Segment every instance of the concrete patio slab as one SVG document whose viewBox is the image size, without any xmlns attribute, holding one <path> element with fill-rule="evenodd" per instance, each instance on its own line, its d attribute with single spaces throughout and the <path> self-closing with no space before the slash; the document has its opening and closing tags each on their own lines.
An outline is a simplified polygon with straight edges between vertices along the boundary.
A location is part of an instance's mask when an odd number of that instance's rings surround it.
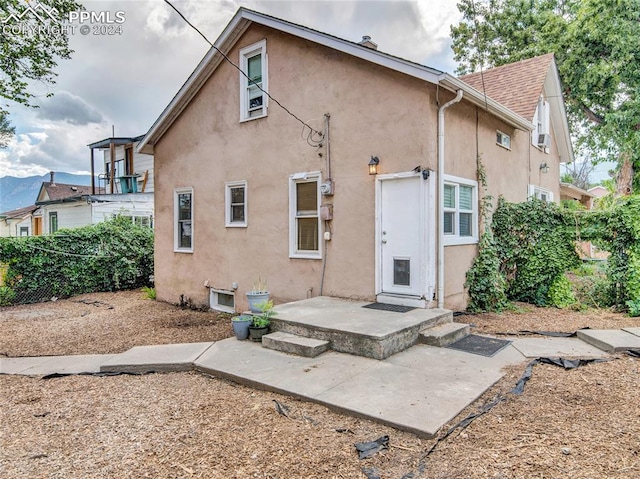
<svg viewBox="0 0 640 479">
<path fill-rule="evenodd" d="M 190 343 L 144 346 L 135 347 L 123 353 L 116 355 L 110 360 L 104 363 L 100 369 L 101 372 L 126 372 L 135 373 L 187 371 L 193 369 L 193 363 L 214 343 Z"/>
<path fill-rule="evenodd" d="M 232 338 L 215 343 L 195 363 L 196 370 L 259 388 L 287 394 L 323 404 L 333 409 L 380 422 L 426 437 L 432 437 L 442 425 L 455 416 L 503 376 L 501 369 L 506 364 L 516 364 L 524 361 L 524 357 L 513 348 L 509 348 L 492 358 L 485 358 L 458 351 L 426 346 L 416 346 L 383 361 L 341 353 L 328 352 L 316 358 L 307 358 L 283 354 L 246 341 L 238 341 Z"/>
<path fill-rule="evenodd" d="M 640 327 L 630 327 L 626 328 L 621 329 L 626 332 L 630 333 L 636 336 L 640 336 Z"/>
<path fill-rule="evenodd" d="M 311 398 L 324 391 L 346 381 L 372 367 L 377 361 L 372 359 L 329 351 L 315 358 L 310 358 L 291 355 L 261 347 L 259 343 L 238 340 L 231 338 L 216 343 L 203 354 L 194 364 L 196 370 L 260 388 L 306 398 Z"/>
<path fill-rule="evenodd" d="M 578 338 L 602 350 L 609 352 L 614 352 L 640 348 L 640 337 L 628 332 L 621 330 L 578 330 L 577 333 Z"/>
<path fill-rule="evenodd" d="M 420 332 L 426 328 L 452 321 L 452 312 L 447 310 L 418 308 L 404 313 L 362 308 L 371 302 L 352 301 L 336 298 L 321 296 L 305 300 L 279 305 L 274 310 L 279 314 L 272 319 L 272 330 L 284 332 L 315 339 L 328 341 L 332 350 L 378 359 L 384 359 L 417 343 Z"/>
<path fill-rule="evenodd" d="M 528 358 L 549 357 L 602 357 L 608 355 L 601 350 L 576 338 L 558 338 L 560 337 L 528 338 L 514 337 L 511 344 L 521 353 Z"/>
<path fill-rule="evenodd" d="M 45 375 L 57 373 L 66 374 L 91 373 L 100 371 L 100 366 L 112 359 L 116 355 L 74 355 L 72 356 L 57 356 L 37 357 L 15 358 L 4 358 L 0 359 L 0 373 L 5 374 L 38 375 Z"/>
</svg>

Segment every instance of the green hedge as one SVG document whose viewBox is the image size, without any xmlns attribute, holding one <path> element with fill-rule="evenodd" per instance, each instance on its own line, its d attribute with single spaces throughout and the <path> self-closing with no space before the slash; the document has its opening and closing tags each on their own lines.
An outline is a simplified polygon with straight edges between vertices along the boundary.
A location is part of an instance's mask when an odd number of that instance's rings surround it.
<svg viewBox="0 0 640 479">
<path fill-rule="evenodd" d="M 614 306 L 623 309 L 640 304 L 640 194 L 609 200 L 604 208 L 588 211 L 563 208 L 553 203 L 546 203 L 536 200 L 519 203 L 510 203 L 500 198 L 489 229 L 491 241 L 481 241 L 478 255 L 467 275 L 467 285 L 469 289 L 469 310 L 474 311 L 495 311 L 504 308 L 504 292 L 509 300 L 566 307 L 585 295 L 585 291 L 575 291 L 564 274 L 575 269 L 580 263 L 575 247 L 575 241 L 591 241 L 609 254 L 605 267 L 606 278 L 595 275 L 593 284 L 586 293 L 589 298 L 589 306 Z M 586 286 L 582 280 L 578 286 Z"/>
<path fill-rule="evenodd" d="M 135 288 L 149 284 L 149 279 L 153 273 L 153 230 L 133 225 L 130 218 L 117 217 L 112 220 L 95 225 L 75 229 L 61 230 L 54 235 L 13 238 L 0 238 L 0 262 L 9 266 L 4 280 L 5 290 L 1 296 L 5 302 L 34 302 L 55 297 L 66 297 L 87 292 L 110 291 Z"/>
</svg>

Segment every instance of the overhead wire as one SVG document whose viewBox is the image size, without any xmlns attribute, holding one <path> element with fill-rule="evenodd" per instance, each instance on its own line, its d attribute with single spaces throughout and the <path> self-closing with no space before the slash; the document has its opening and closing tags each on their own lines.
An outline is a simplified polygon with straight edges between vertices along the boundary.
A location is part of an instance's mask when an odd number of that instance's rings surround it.
<svg viewBox="0 0 640 479">
<path fill-rule="evenodd" d="M 242 74 L 250 82 L 270 99 L 286 112 L 288 114 L 303 125 L 303 132 L 305 127 L 310 129 L 311 131 L 306 141 L 309 143 L 309 139 L 314 133 L 322 137 L 324 136 L 322 132 L 316 130 L 293 113 L 286 107 L 271 95 L 259 85 L 252 81 L 250 77 L 237 65 L 221 50 L 215 45 L 194 25 L 190 21 L 168 0 L 163 1 L 170 6 L 189 26 L 193 29 L 230 64 Z"/>
<path fill-rule="evenodd" d="M 479 57 L 481 55 L 480 44 L 478 30 L 479 30 L 478 26 L 477 13 L 474 0 L 471 0 L 472 7 L 474 19 L 474 31 L 476 42 L 476 49 Z M 485 110 L 489 111 L 488 110 L 488 102 L 485 84 L 484 78 L 483 65 L 483 60 L 484 59 L 480 58 L 480 74 L 482 86 L 482 92 L 484 96 L 485 104 Z"/>
</svg>

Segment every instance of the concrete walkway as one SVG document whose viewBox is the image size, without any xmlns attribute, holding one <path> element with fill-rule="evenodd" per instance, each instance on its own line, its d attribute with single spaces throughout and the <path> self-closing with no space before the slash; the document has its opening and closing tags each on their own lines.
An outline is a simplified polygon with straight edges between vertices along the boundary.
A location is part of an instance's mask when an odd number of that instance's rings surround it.
<svg viewBox="0 0 640 479">
<path fill-rule="evenodd" d="M 622 331 L 612 331 L 607 334 L 595 332 L 594 346 L 578 338 L 561 338 L 539 337 L 511 338 L 511 344 L 490 358 L 445 348 L 418 345 L 383 360 L 379 360 L 330 351 L 315 358 L 305 358 L 262 348 L 260 344 L 231 338 L 215 343 L 176 344 L 135 347 L 121 354 L 48 357 L 0 358 L 0 374 L 15 374 L 41 376 L 54 373 L 71 374 L 107 372 L 162 372 L 195 370 L 258 388 L 279 392 L 326 405 L 333 409 L 380 422 L 426 437 L 433 437 L 442 426 L 475 400 L 503 376 L 503 366 L 525 362 L 527 358 L 548 357 L 608 357 L 607 351 L 616 351 L 623 347 L 618 341 L 633 345 L 640 337 L 637 327 Z"/>
</svg>

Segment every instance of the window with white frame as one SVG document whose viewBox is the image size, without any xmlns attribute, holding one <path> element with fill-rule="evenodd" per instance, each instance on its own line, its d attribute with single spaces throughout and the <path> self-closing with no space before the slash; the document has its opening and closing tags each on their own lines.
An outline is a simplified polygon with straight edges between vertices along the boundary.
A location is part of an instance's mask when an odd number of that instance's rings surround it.
<svg viewBox="0 0 640 479">
<path fill-rule="evenodd" d="M 444 241 L 444 245 L 474 244 L 478 241 L 477 196 L 477 182 L 462 178 L 445 175 L 444 180 L 444 211 L 443 215 Z"/>
<path fill-rule="evenodd" d="M 174 251 L 179 252 L 193 252 L 193 188 L 181 188 L 175 190 L 174 195 Z"/>
<path fill-rule="evenodd" d="M 58 231 L 58 216 L 57 212 L 49 212 L 48 218 L 49 220 L 49 233 L 52 234 Z"/>
<path fill-rule="evenodd" d="M 528 197 L 537 199 L 546 202 L 553 202 L 554 200 L 553 192 L 545 188 L 539 186 L 533 185 L 529 185 L 528 192 Z"/>
<path fill-rule="evenodd" d="M 229 182 L 225 183 L 225 223 L 227 227 L 247 227 L 247 181 L 237 181 L 235 182 Z"/>
<path fill-rule="evenodd" d="M 498 130 L 496 132 L 496 140 L 497 144 L 505 148 L 510 150 L 511 148 L 511 140 L 510 136 Z"/>
<path fill-rule="evenodd" d="M 19 236 L 29 236 L 29 228 L 27 227 L 20 227 L 19 234 Z"/>
<path fill-rule="evenodd" d="M 233 313 L 235 312 L 235 293 L 232 291 L 213 289 L 213 287 L 210 291 L 210 306 L 212 309 L 224 312 Z"/>
<path fill-rule="evenodd" d="M 289 194 L 290 214 L 290 257 L 297 258 L 306 258 L 317 259 L 321 257 L 320 238 L 321 231 L 319 210 L 320 204 L 320 172 L 313 173 L 300 173 L 291 175 L 289 180 L 290 188 Z"/>
<path fill-rule="evenodd" d="M 267 115 L 267 97 L 265 93 L 267 91 L 267 68 L 266 39 L 240 50 L 240 120 L 243 121 L 263 117 Z"/>
</svg>

